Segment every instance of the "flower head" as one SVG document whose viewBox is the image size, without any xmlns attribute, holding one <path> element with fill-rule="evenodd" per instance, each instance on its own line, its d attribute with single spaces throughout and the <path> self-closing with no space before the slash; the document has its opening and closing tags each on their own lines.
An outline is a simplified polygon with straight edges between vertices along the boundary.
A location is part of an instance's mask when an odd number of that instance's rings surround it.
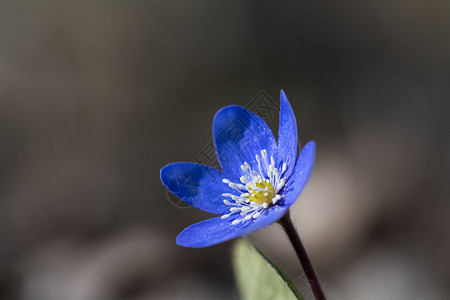
<svg viewBox="0 0 450 300">
<path fill-rule="evenodd" d="M 309 177 L 313 168 L 315 153 L 315 143 L 311 141 L 305 145 L 299 155 L 296 118 L 286 96 L 281 90 L 278 143 L 275 139 L 268 125 L 258 116 L 243 107 L 235 105 L 226 106 L 216 113 L 213 123 L 213 137 L 217 158 L 222 170 L 194 163 L 184 162 L 171 163 L 161 169 L 161 181 L 167 188 L 183 201 L 197 208 L 220 216 L 189 226 L 178 235 L 176 241 L 179 245 L 189 247 L 204 247 L 216 244 L 241 236 L 247 235 L 279 220 L 299 196 Z"/>
</svg>

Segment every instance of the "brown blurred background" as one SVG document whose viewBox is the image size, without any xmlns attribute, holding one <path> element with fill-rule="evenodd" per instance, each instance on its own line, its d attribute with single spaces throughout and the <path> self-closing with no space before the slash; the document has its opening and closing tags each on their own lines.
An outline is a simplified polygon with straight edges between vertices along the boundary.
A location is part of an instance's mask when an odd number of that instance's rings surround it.
<svg viewBox="0 0 450 300">
<path fill-rule="evenodd" d="M 178 248 L 173 239 L 186 226 L 211 216 L 206 213 L 174 203 L 159 182 L 159 168 L 172 161 L 191 161 L 211 139 L 211 118 L 220 107 L 230 104 L 248 105 L 263 89 L 276 102 L 283 87 L 296 113 L 302 143 L 314 138 L 319 146 L 313 178 L 293 208 L 293 216 L 330 299 L 448 299 L 450 292 L 449 116 L 450 78 L 450 2 L 445 0 L 389 1 L 385 0 L 345 1 L 110 1 L 28 1 L 1 1 L 0 7 L 0 299 L 59 300 L 237 299 L 229 258 L 231 242 L 205 249 Z M 312 299 L 303 274 L 280 228 L 274 226 L 253 235 L 252 239 L 292 276 L 308 299 Z"/>
</svg>

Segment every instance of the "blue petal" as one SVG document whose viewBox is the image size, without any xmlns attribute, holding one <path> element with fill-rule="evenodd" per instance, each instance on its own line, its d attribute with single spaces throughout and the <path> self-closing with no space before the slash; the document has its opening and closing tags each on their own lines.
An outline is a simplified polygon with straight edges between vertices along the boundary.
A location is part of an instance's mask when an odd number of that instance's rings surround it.
<svg viewBox="0 0 450 300">
<path fill-rule="evenodd" d="M 186 162 L 170 163 L 162 168 L 160 174 L 162 183 L 172 192 L 183 201 L 197 208 L 211 213 L 220 214 L 224 214 L 229 213 L 229 207 L 223 203 L 222 193 L 230 188 L 220 180 L 225 177 L 222 172 L 217 169 L 193 163 Z"/>
<path fill-rule="evenodd" d="M 271 224 L 279 220 L 286 212 L 287 208 L 280 206 L 275 206 L 265 212 L 255 220 L 250 220 L 239 224 L 233 225 L 231 223 L 234 219 L 243 217 L 237 215 L 231 216 L 227 219 L 222 219 L 219 217 L 203 221 L 188 227 L 181 232 L 177 237 L 176 241 L 178 245 L 186 247 L 193 247 L 197 248 L 210 246 L 241 236 L 247 235 Z"/>
<path fill-rule="evenodd" d="M 235 176 L 232 180 L 236 180 L 241 172 L 240 167 L 244 162 L 248 162 L 252 167 L 257 165 L 255 157 L 256 153 L 260 155 L 261 150 L 266 149 L 269 156 L 275 155 L 277 148 L 276 142 L 272 132 L 266 123 L 258 116 L 243 107 L 235 105 L 231 105 L 220 109 L 215 115 L 213 123 L 213 136 L 218 160 L 222 168 Z"/>
<path fill-rule="evenodd" d="M 286 161 L 288 168 L 285 176 L 288 177 L 292 174 L 297 157 L 298 138 L 297 125 L 295 115 L 289 102 L 283 90 L 281 90 L 280 101 L 279 129 L 278 132 L 278 155 L 277 162 L 280 164 Z"/>
<path fill-rule="evenodd" d="M 301 193 L 309 178 L 312 172 L 314 164 L 315 157 L 316 145 L 314 141 L 309 141 L 303 148 L 300 154 L 295 167 L 294 172 L 287 182 L 283 192 L 283 201 L 282 205 L 288 207 L 292 205 L 297 199 Z"/>
</svg>

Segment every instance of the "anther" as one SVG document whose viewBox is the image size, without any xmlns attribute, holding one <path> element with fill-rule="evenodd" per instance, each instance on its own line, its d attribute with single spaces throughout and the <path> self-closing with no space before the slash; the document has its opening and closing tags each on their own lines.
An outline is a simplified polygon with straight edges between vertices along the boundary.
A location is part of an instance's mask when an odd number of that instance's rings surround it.
<svg viewBox="0 0 450 300">
<path fill-rule="evenodd" d="M 281 198 L 281 196 L 280 195 L 276 195 L 272 200 L 273 205 L 274 204 L 280 200 Z"/>
<path fill-rule="evenodd" d="M 262 151 L 261 149 L 261 154 L 264 159 L 267 158 L 267 152 L 264 148 Z"/>
<path fill-rule="evenodd" d="M 241 190 L 245 188 L 245 186 L 241 184 L 236 184 L 236 187 Z"/>
</svg>

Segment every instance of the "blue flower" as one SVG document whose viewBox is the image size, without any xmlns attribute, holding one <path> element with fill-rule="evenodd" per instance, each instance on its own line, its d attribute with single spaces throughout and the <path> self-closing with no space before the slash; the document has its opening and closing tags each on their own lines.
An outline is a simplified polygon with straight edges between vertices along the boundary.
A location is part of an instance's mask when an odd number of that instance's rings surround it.
<svg viewBox="0 0 450 300">
<path fill-rule="evenodd" d="M 243 107 L 235 105 L 226 106 L 217 112 L 213 121 L 213 137 L 216 154 L 222 170 L 195 163 L 185 162 L 170 163 L 161 169 L 161 181 L 169 190 L 186 203 L 204 211 L 221 215 L 187 227 L 177 237 L 176 244 L 187 247 L 206 247 L 252 233 L 277 221 L 284 215 L 299 196 L 311 174 L 315 156 L 315 143 L 311 141 L 305 145 L 299 155 L 296 117 L 285 94 L 282 89 L 280 99 L 280 109 L 278 143 L 268 125 L 258 116 Z"/>
</svg>

